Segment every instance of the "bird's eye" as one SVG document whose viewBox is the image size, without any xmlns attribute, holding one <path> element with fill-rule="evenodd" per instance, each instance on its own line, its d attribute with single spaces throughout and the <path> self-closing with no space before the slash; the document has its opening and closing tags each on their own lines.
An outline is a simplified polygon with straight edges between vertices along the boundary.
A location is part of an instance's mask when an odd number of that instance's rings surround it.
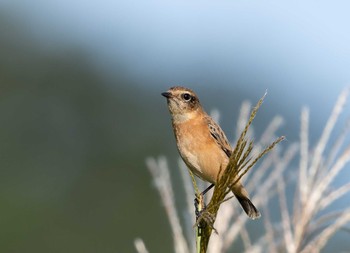
<svg viewBox="0 0 350 253">
<path fill-rule="evenodd" d="M 182 96 L 184 100 L 189 101 L 191 99 L 191 95 L 187 93 L 184 93 Z"/>
</svg>

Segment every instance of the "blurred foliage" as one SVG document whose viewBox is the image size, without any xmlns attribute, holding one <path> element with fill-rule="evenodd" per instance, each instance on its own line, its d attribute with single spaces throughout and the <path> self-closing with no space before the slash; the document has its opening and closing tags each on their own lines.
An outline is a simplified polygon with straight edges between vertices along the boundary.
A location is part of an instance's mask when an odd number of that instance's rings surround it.
<svg viewBox="0 0 350 253">
<path fill-rule="evenodd" d="M 151 180 L 145 168 L 144 161 L 146 156 L 164 151 L 166 146 L 164 138 L 159 138 L 159 129 L 168 129 L 161 126 L 159 113 L 167 113 L 165 108 L 160 112 L 154 110 L 160 102 L 164 102 L 159 95 L 133 83 L 117 69 L 114 77 L 107 76 L 96 68 L 89 53 L 79 48 L 44 47 L 26 30 L 26 26 L 2 13 L 0 17 L 0 113 L 1 117 L 0 130 L 0 199 L 1 213 L 0 252 L 131 252 L 133 245 L 133 239 L 140 235 L 147 238 L 153 238 L 140 222 L 151 219 L 154 226 L 166 227 L 167 222 L 156 217 L 160 204 L 150 185 Z M 163 251 L 165 246 L 170 244 L 170 235 L 163 234 L 161 240 L 166 243 L 159 246 L 155 241 L 154 250 Z M 140 206 L 147 206 L 147 212 L 140 210 Z"/>
<path fill-rule="evenodd" d="M 129 66 L 123 69 L 123 59 L 115 66 L 109 66 L 113 73 L 104 71 L 96 62 L 95 55 L 85 48 L 75 45 L 48 42 L 33 35 L 33 29 L 19 17 L 0 10 L 0 203 L 1 216 L 0 221 L 0 252 L 134 252 L 133 241 L 137 236 L 143 238 L 151 252 L 169 252 L 172 248 L 171 231 L 157 194 L 151 186 L 152 179 L 145 167 L 144 161 L 146 157 L 161 154 L 171 157 L 172 167 L 176 168 L 175 164 L 177 155 L 169 117 L 164 99 L 160 95 L 159 82 L 165 89 L 179 81 L 198 88 L 203 82 L 206 89 L 197 89 L 207 111 L 218 105 L 223 116 L 221 123 L 230 140 L 234 132 L 233 121 L 242 101 L 248 98 L 254 101 L 264 93 L 271 76 L 264 82 L 250 70 L 250 63 L 255 61 L 248 59 L 249 68 L 244 65 L 233 74 L 237 75 L 243 68 L 246 72 L 236 79 L 229 76 L 225 71 L 218 74 L 207 69 L 189 67 L 188 77 L 182 72 L 177 76 L 172 72 L 160 81 L 157 74 L 165 69 L 156 64 L 155 71 L 138 77 Z M 282 95 L 276 95 L 275 90 L 271 89 L 264 108 L 256 119 L 254 129 L 258 136 L 275 114 L 282 114 L 287 120 L 286 129 L 280 134 L 286 134 L 288 139 L 292 140 L 298 137 L 299 102 L 304 103 L 297 92 L 297 100 L 285 85 L 276 86 Z M 131 49 L 129 53 L 139 59 L 145 56 Z M 257 84 L 253 90 L 243 90 L 250 83 Z M 220 95 L 229 93 L 233 99 L 221 99 Z M 323 117 L 329 115 L 323 110 L 315 110 Z M 186 200 L 177 199 L 180 208 Z M 173 173 L 173 180 L 179 179 L 179 174 Z M 318 121 L 313 119 L 314 125 L 320 125 Z M 179 69 L 188 68 L 184 63 Z M 141 64 L 149 64 L 146 58 Z M 220 84 L 228 84 L 224 89 Z M 254 78 L 245 80 L 245 76 Z M 146 75 L 149 80 L 142 80 Z M 298 102 L 292 106 L 291 101 Z M 311 132 L 317 136 L 318 132 Z M 181 191 L 181 184 L 177 190 Z"/>
</svg>

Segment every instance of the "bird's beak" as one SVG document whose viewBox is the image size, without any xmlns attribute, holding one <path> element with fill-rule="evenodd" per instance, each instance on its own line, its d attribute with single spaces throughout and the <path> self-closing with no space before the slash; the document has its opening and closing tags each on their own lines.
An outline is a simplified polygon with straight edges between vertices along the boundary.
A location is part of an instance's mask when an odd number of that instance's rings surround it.
<svg viewBox="0 0 350 253">
<path fill-rule="evenodd" d="M 161 93 L 161 95 L 167 98 L 171 98 L 172 96 L 173 95 L 169 92 L 165 92 Z"/>
</svg>

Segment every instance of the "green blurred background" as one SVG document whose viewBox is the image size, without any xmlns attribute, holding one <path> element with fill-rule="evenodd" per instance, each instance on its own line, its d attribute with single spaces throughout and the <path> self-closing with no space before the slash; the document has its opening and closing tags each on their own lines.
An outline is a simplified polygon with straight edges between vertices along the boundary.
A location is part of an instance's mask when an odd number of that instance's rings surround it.
<svg viewBox="0 0 350 253">
<path fill-rule="evenodd" d="M 151 1 L 147 3 L 139 1 L 33 1 L 0 1 L 0 214 L 0 252 L 135 252 L 132 241 L 137 237 L 142 237 L 151 252 L 172 252 L 172 240 L 169 226 L 161 203 L 145 165 L 145 157 L 166 154 L 173 168 L 174 184 L 181 188 L 179 176 L 176 170 L 177 153 L 165 100 L 160 94 L 171 86 L 179 84 L 195 89 L 207 111 L 217 107 L 222 114 L 221 123 L 228 136 L 233 136 L 235 123 L 241 102 L 247 99 L 256 102 L 268 88 L 268 96 L 254 124 L 257 135 L 263 130 L 275 114 L 283 115 L 286 123 L 281 131 L 291 142 L 298 139 L 300 106 L 307 104 L 311 107 L 311 142 L 316 140 L 337 96 L 350 80 L 350 46 L 348 2 L 300 1 L 293 3 L 229 1 L 216 2 L 204 1 Z M 340 234 L 331 242 L 344 250 L 350 250 Z M 339 203 L 337 207 L 346 207 L 348 198 Z M 176 199 L 180 209 L 184 207 L 184 200 Z"/>
</svg>

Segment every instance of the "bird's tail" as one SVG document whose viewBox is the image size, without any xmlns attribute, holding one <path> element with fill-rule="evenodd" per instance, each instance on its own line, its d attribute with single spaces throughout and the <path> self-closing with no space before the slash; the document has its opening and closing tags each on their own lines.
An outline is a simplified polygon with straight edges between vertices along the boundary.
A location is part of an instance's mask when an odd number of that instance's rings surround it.
<svg viewBox="0 0 350 253">
<path fill-rule="evenodd" d="M 254 205 L 250 200 L 248 196 L 248 194 L 244 187 L 241 184 L 241 186 L 232 190 L 235 196 L 239 202 L 241 206 L 247 215 L 252 219 L 256 219 L 260 217 L 261 215 L 260 213 Z"/>
</svg>

